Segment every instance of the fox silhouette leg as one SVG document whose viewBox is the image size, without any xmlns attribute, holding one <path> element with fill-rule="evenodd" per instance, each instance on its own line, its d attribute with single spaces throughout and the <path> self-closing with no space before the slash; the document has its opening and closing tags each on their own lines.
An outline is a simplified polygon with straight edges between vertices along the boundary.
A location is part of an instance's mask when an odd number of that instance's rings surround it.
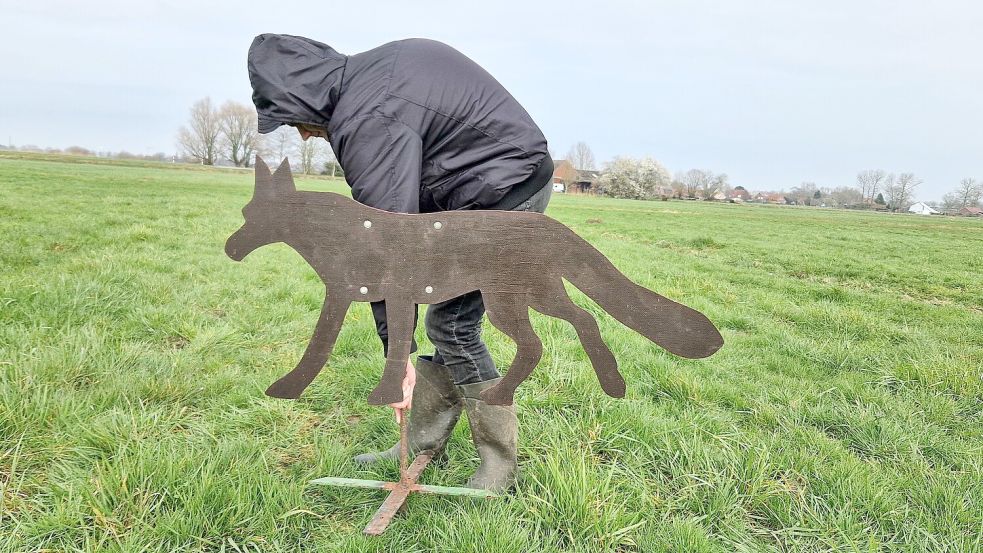
<svg viewBox="0 0 983 553">
<path fill-rule="evenodd" d="M 532 302 L 532 308 L 544 314 L 568 321 L 574 328 L 587 353 L 599 382 L 604 392 L 612 397 L 619 398 L 624 397 L 626 388 L 625 382 L 617 367 L 617 362 L 614 356 L 601 337 L 599 328 L 595 319 L 592 315 L 571 300 L 564 289 L 561 281 L 559 292 L 550 297 L 550 301 L 536 301 Z"/>
<path fill-rule="evenodd" d="M 517 344 L 517 352 L 507 373 L 498 384 L 480 393 L 481 399 L 490 405 L 513 405 L 515 389 L 529 376 L 541 359 L 543 350 L 542 343 L 532 327 L 529 318 L 528 305 L 514 297 L 499 297 L 483 293 L 487 316 L 493 325 L 511 338 Z"/>
<path fill-rule="evenodd" d="M 402 382 L 404 378 L 412 344 L 416 304 L 411 301 L 405 301 L 386 298 L 386 314 L 388 329 L 388 354 L 385 367 L 380 382 L 369 395 L 368 401 L 369 405 L 384 405 L 403 401 Z"/>
<path fill-rule="evenodd" d="M 320 372 L 329 357 L 337 338 L 346 313 L 351 303 L 351 300 L 334 298 L 326 295 L 320 316 L 316 324 L 314 332 L 302 358 L 294 369 L 271 385 L 266 391 L 267 396 L 285 399 L 296 399 Z"/>
</svg>

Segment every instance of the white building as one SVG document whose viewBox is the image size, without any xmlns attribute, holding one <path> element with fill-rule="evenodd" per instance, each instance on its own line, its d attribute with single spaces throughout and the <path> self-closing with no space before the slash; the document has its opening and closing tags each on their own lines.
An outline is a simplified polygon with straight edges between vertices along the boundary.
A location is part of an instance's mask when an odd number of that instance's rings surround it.
<svg viewBox="0 0 983 553">
<path fill-rule="evenodd" d="M 922 202 L 917 202 L 911 206 L 908 210 L 909 212 L 924 215 L 938 214 L 939 212 L 926 204 Z"/>
</svg>

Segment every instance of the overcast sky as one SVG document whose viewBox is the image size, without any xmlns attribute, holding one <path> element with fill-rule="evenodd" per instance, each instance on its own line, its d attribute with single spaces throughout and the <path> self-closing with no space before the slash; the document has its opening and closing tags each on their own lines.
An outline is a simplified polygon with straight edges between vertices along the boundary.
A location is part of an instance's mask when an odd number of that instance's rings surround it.
<svg viewBox="0 0 983 553">
<path fill-rule="evenodd" d="M 0 69 L 0 140 L 15 144 L 131 151 L 137 153 L 174 152 L 174 136 L 196 98 L 250 100 L 245 58 L 252 36 L 265 32 L 305 35 L 329 44 L 342 53 L 353 54 L 395 39 L 420 36 L 443 41 L 462 51 L 498 78 L 538 121 L 558 159 L 578 140 L 588 142 L 600 163 L 617 155 L 654 156 L 673 172 L 697 167 L 728 173 L 732 184 L 752 189 L 788 189 L 806 180 L 824 186 L 853 185 L 857 171 L 872 168 L 915 173 L 926 181 L 916 193 L 917 199 L 938 199 L 964 177 L 983 178 L 983 6 L 977 2 L 874 1 L 824 2 L 755 1 L 544 2 L 322 1 L 230 2 L 0 1 L 3 52 Z"/>
</svg>

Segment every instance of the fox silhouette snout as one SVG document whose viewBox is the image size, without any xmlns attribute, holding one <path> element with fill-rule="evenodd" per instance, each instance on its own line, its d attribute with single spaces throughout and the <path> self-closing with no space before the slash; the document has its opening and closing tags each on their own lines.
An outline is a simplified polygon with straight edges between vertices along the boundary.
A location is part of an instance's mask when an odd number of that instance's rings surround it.
<svg viewBox="0 0 983 553">
<path fill-rule="evenodd" d="M 258 240 L 250 236 L 246 226 L 243 226 L 229 237 L 225 245 L 225 253 L 232 259 L 236 261 L 241 261 L 250 253 L 267 242 Z"/>
</svg>

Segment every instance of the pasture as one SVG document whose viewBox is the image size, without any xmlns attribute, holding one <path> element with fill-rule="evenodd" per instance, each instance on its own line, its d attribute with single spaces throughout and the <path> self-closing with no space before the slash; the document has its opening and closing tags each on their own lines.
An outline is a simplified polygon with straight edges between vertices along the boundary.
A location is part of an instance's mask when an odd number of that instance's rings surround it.
<svg viewBox="0 0 983 553">
<path fill-rule="evenodd" d="M 390 409 L 368 407 L 365 398 L 381 373 L 383 355 L 366 303 L 351 309 L 328 367 L 297 402 L 267 398 L 262 390 L 295 365 L 307 343 L 322 302 L 323 286 L 306 263 L 284 245 L 267 246 L 237 264 L 224 256 L 223 242 L 241 223 L 240 209 L 251 196 L 253 172 L 0 153 L 0 551 L 592 551 L 983 551 L 983 220 L 690 202 L 646 202 L 555 195 L 547 214 L 567 224 L 602 251 L 632 280 L 705 313 L 722 331 L 726 344 L 715 356 L 695 362 L 674 357 L 617 323 L 579 292 L 574 300 L 593 311 L 629 385 L 626 400 L 605 397 L 569 324 L 533 314 L 546 351 L 542 363 L 518 392 L 521 480 L 512 496 L 491 501 L 413 495 L 407 512 L 379 539 L 360 534 L 384 496 L 377 491 L 309 487 L 306 481 L 323 476 L 390 479 L 398 474 L 395 463 L 365 471 L 349 461 L 357 452 L 388 446 L 399 434 Z M 428 469 L 422 482 L 460 486 L 478 462 L 463 422 L 448 447 L 449 463 Z M 503 335 L 488 325 L 485 339 L 503 369 L 515 348 Z M 342 180 L 298 178 L 298 188 L 348 193 Z M 416 333 L 423 352 L 430 352 L 422 327 Z"/>
</svg>

